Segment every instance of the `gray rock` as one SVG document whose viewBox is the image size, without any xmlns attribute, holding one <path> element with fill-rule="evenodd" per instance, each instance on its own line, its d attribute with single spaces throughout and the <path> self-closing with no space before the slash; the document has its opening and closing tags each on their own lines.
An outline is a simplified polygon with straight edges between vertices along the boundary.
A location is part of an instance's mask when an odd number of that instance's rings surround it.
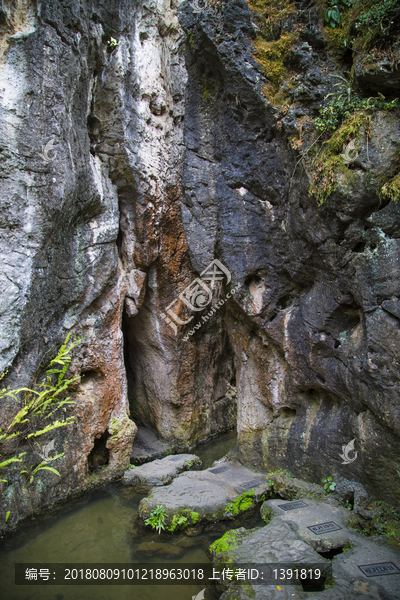
<svg viewBox="0 0 400 600">
<path fill-rule="evenodd" d="M 148 428 L 139 425 L 132 448 L 131 461 L 135 465 L 144 463 L 164 457 L 172 448 L 171 444 L 165 442 L 158 438 L 154 431 Z"/>
<path fill-rule="evenodd" d="M 280 563 L 320 564 L 323 575 L 330 561 L 318 553 L 332 549 L 345 547 L 345 551 L 334 556 L 332 561 L 333 581 L 324 591 L 314 591 L 312 597 L 321 600 L 363 600 L 371 599 L 382 600 L 397 599 L 400 586 L 400 551 L 389 547 L 381 542 L 371 540 L 346 528 L 346 510 L 319 502 L 315 502 L 305 498 L 302 502 L 308 506 L 300 506 L 301 501 L 291 502 L 284 502 L 280 500 L 269 500 L 263 504 L 263 508 L 267 507 L 272 508 L 276 515 L 268 525 L 254 532 L 247 532 L 243 528 L 226 534 L 225 540 L 229 537 L 229 549 L 214 554 L 215 568 L 221 569 L 224 565 L 238 563 L 264 564 L 273 562 Z M 266 600 L 283 598 L 301 600 L 311 597 L 300 586 L 282 586 L 280 591 L 276 586 L 256 585 L 252 583 L 245 585 L 236 582 L 220 596 L 225 600 L 255 598 L 259 600 Z M 394 565 L 393 570 L 399 569 L 399 575 L 367 577 L 359 567 L 377 563 L 390 563 Z M 334 522 L 343 528 L 339 531 L 314 534 L 307 527 L 321 525 L 321 521 L 325 522 Z M 320 542 L 315 541 L 318 536 Z"/>
<path fill-rule="evenodd" d="M 188 454 L 181 454 L 167 457 L 147 463 L 139 467 L 131 468 L 124 472 L 122 482 L 126 485 L 145 484 L 143 485 L 156 486 L 167 485 L 177 476 L 184 471 L 201 467 L 201 461 L 196 455 Z"/>
<path fill-rule="evenodd" d="M 400 91 L 400 69 L 394 67 L 393 63 L 389 58 L 377 59 L 373 60 L 370 56 L 361 56 L 356 58 L 354 70 L 355 80 L 359 87 L 370 92 L 378 93 L 398 94 Z"/>
<path fill-rule="evenodd" d="M 171 484 L 165 487 L 152 489 L 150 495 L 141 501 L 139 507 L 139 517 L 144 520 L 148 518 L 151 511 L 158 505 L 165 506 L 166 522 L 169 526 L 173 515 L 188 511 L 198 513 L 201 520 L 215 521 L 233 518 L 243 511 L 244 505 L 240 506 L 237 512 L 231 508 L 229 503 L 233 503 L 241 494 L 254 490 L 251 494 L 255 501 L 259 500 L 262 495 L 269 491 L 269 485 L 262 474 L 256 473 L 240 465 L 232 463 L 225 463 L 199 472 L 187 472 L 174 479 Z M 251 508 L 251 501 L 247 507 Z"/>
<path fill-rule="evenodd" d="M 301 539 L 313 548 L 318 552 L 325 552 L 337 548 L 343 547 L 349 544 L 350 538 L 350 532 L 347 528 L 347 522 L 349 517 L 349 513 L 345 508 L 331 505 L 306 498 L 300 499 L 296 502 L 287 502 L 279 500 L 268 500 L 263 505 L 271 508 L 282 521 L 288 524 L 296 533 L 297 537 Z M 291 506 L 297 507 L 290 510 L 284 509 Z M 306 505 L 297 508 L 300 502 Z"/>
</svg>

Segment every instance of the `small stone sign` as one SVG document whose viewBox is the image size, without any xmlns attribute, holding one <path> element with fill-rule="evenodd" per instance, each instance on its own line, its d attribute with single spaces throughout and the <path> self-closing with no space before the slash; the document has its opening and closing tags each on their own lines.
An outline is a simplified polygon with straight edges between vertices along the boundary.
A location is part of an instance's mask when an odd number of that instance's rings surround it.
<svg viewBox="0 0 400 600">
<path fill-rule="evenodd" d="M 254 479 L 252 480 L 239 485 L 238 487 L 239 487 L 245 490 L 261 485 L 264 481 L 260 479 Z"/>
<path fill-rule="evenodd" d="M 320 535 L 331 532 L 340 530 L 343 528 L 333 522 L 324 522 L 326 523 L 317 524 L 307 527 L 316 535 Z"/>
<path fill-rule="evenodd" d="M 215 474 L 224 472 L 230 469 L 230 467 L 228 466 L 220 466 L 222 467 L 213 468 L 215 469 L 210 469 L 209 472 Z"/>
<path fill-rule="evenodd" d="M 396 574 L 400 574 L 400 570 L 394 563 L 390 562 L 385 562 L 383 563 L 378 563 L 366 565 L 358 565 L 358 567 L 367 577 L 371 577 L 387 575 Z"/>
<path fill-rule="evenodd" d="M 294 510 L 300 508 L 309 506 L 309 505 L 302 501 L 294 501 L 284 504 L 278 505 L 278 507 L 285 511 Z"/>
</svg>

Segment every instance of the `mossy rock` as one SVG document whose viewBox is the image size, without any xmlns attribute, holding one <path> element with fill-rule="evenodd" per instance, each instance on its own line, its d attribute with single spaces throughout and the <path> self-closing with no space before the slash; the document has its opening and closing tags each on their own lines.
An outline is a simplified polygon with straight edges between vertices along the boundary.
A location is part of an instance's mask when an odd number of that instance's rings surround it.
<svg viewBox="0 0 400 600">
<path fill-rule="evenodd" d="M 214 541 L 209 548 L 209 552 L 213 557 L 230 551 L 237 547 L 238 543 L 242 540 L 244 536 L 248 534 L 247 530 L 242 527 L 235 530 L 231 530 L 227 532 L 220 538 Z"/>
</svg>

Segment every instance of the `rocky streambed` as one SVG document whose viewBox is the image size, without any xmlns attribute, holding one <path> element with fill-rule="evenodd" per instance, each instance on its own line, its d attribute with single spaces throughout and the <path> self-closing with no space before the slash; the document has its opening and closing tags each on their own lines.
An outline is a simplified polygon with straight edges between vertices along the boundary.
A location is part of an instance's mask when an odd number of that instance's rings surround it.
<svg viewBox="0 0 400 600">
<path fill-rule="evenodd" d="M 343 600 L 398 599 L 400 589 L 400 551 L 398 546 L 388 544 L 384 537 L 378 535 L 367 537 L 360 532 L 361 525 L 374 517 L 370 499 L 360 484 L 337 478 L 336 489 L 332 494 L 319 485 L 304 482 L 283 471 L 268 474 L 245 467 L 238 462 L 234 450 L 205 469 L 197 454 L 169 455 L 126 470 L 122 481 L 92 492 L 20 529 L 14 536 L 4 538 L 0 552 L 0 575 L 6 599 L 25 600 L 32 598 L 64 600 L 86 599 L 127 600 L 134 594 L 138 598 L 188 598 L 207 588 L 207 597 L 225 600 L 257 598 L 261 600 L 292 599 Z M 100 596 L 97 586 L 43 586 L 32 588 L 28 593 L 14 583 L 14 563 L 31 561 L 45 563 L 116 563 L 136 565 L 145 562 L 180 565 L 212 563 L 216 574 L 221 577 L 224 569 L 236 569 L 237 565 L 255 568 L 261 573 L 266 569 L 278 568 L 277 578 L 285 568 L 285 579 L 266 584 L 259 579 L 206 582 L 201 586 L 102 586 Z M 297 569 L 301 575 L 305 567 L 318 570 L 318 578 L 305 577 L 294 583 L 290 581 Z M 209 458 L 213 448 L 216 455 L 218 439 L 201 448 L 199 453 Z M 234 433 L 228 435 L 221 448 L 234 443 Z"/>
<path fill-rule="evenodd" d="M 207 554 L 212 557 L 216 575 L 223 579 L 215 587 L 223 600 L 258 598 L 268 600 L 283 598 L 304 599 L 310 596 L 319 600 L 351 600 L 400 598 L 400 547 L 388 545 L 382 536 L 367 537 L 355 529 L 365 519 L 373 519 L 372 506 L 366 506 L 370 501 L 360 485 L 343 480 L 339 481 L 338 492 L 333 494 L 316 484 L 309 484 L 293 477 L 288 473 L 268 475 L 251 470 L 232 460 L 223 460 L 202 471 L 192 471 L 187 468 L 199 466 L 195 456 L 179 455 L 159 460 L 126 472 L 124 478 L 126 486 L 135 481 L 154 481 L 158 471 L 164 474 L 164 482 L 159 478 L 156 484 L 139 504 L 138 519 L 147 526 L 162 532 L 178 533 L 186 531 L 190 538 L 211 530 L 214 524 L 232 521 L 242 518 L 251 512 L 260 512 L 263 523 L 249 529 L 235 523 L 207 549 Z M 235 579 L 236 568 L 257 567 L 258 578 Z M 228 580 L 222 575 L 228 568 Z M 156 551 L 162 547 L 161 538 Z M 284 496 L 297 498 L 284 500 Z"/>
</svg>

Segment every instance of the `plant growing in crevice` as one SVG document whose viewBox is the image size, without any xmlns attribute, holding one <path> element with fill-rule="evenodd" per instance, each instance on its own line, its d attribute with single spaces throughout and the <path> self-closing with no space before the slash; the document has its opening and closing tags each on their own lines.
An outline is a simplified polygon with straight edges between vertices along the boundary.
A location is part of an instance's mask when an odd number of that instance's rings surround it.
<svg viewBox="0 0 400 600">
<path fill-rule="evenodd" d="M 321 479 L 324 488 L 327 492 L 331 492 L 335 491 L 337 485 L 332 476 L 328 476 L 328 477 Z"/>
<path fill-rule="evenodd" d="M 171 525 L 166 529 L 171 532 L 172 532 L 176 530 L 177 529 L 185 529 L 189 524 L 188 519 L 185 515 L 179 514 L 174 514 L 172 520 Z"/>
</svg>

